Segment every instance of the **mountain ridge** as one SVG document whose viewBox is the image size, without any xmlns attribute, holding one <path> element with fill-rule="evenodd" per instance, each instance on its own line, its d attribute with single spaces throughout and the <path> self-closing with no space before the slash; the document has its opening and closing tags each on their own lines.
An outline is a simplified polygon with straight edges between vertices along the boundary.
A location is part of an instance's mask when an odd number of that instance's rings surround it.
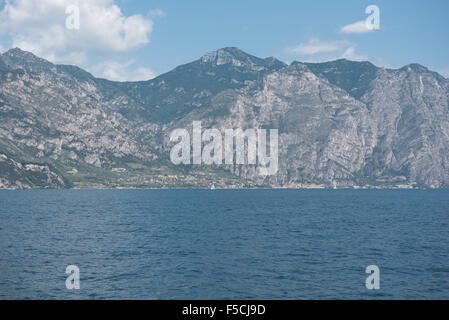
<svg viewBox="0 0 449 320">
<path fill-rule="evenodd" d="M 104 188 L 129 187 L 206 187 L 212 184 L 224 187 L 405 187 L 440 188 L 449 186 L 449 110 L 449 81 L 437 73 L 415 63 L 396 69 L 379 68 L 369 62 L 358 62 L 342 59 L 321 63 L 294 62 L 286 64 L 274 58 L 258 58 L 232 46 L 214 51 L 150 80 L 134 82 L 118 82 L 97 78 L 77 66 L 57 65 L 19 49 L 11 49 L 0 56 L 0 153 L 15 163 L 42 165 L 45 171 L 61 178 L 48 183 L 48 187 L 95 187 Z M 204 127 L 229 128 L 277 128 L 280 135 L 279 173 L 271 177 L 259 177 L 254 166 L 236 166 L 224 165 L 211 167 L 175 166 L 169 162 L 170 142 L 168 138 L 172 129 L 189 127 L 194 120 L 203 122 Z M 0 187 L 17 188 L 45 187 L 45 181 L 25 180 L 15 183 L 8 180 L 14 170 L 14 177 L 29 177 L 28 172 L 20 172 L 21 167 L 8 162 L 7 169 L 0 170 Z"/>
<path fill-rule="evenodd" d="M 78 66 L 70 64 L 55 64 L 49 61 L 39 57 L 32 53 L 21 49 L 18 47 L 14 47 L 0 54 L 0 56 L 5 56 L 9 57 L 13 54 L 18 55 L 22 55 L 22 57 L 29 57 L 36 61 L 40 61 L 51 64 L 57 67 L 72 67 L 80 70 L 99 80 L 104 80 L 121 83 L 125 82 L 130 83 L 138 83 L 151 81 L 157 78 L 173 71 L 178 68 L 203 59 L 206 56 L 218 53 L 219 52 L 233 52 L 234 50 L 240 54 L 255 58 L 262 61 L 268 61 L 272 60 L 284 66 L 297 63 L 308 65 L 317 65 L 337 63 L 344 62 L 344 63 L 363 64 L 369 64 L 378 69 L 385 69 L 394 71 L 405 70 L 409 67 L 413 69 L 419 69 L 437 74 L 441 77 L 447 80 L 448 79 L 436 71 L 431 70 L 426 67 L 425 66 L 415 62 L 410 63 L 398 68 L 390 68 L 378 67 L 368 60 L 351 60 L 344 58 L 320 62 L 303 62 L 296 60 L 294 60 L 288 64 L 272 56 L 264 58 L 259 58 L 245 52 L 237 47 L 223 47 L 207 53 L 198 59 L 192 62 L 179 65 L 171 70 L 158 75 L 152 79 L 135 81 L 115 81 L 104 78 L 96 77 L 89 72 Z"/>
</svg>

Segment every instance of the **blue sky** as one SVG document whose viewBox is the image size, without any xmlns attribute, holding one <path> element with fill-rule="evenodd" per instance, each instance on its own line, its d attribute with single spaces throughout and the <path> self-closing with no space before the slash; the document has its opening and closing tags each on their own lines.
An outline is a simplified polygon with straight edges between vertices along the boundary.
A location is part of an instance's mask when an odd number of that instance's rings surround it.
<svg viewBox="0 0 449 320">
<path fill-rule="evenodd" d="M 234 46 L 259 57 L 274 56 L 284 61 L 325 61 L 344 57 L 355 60 L 368 60 L 379 66 L 395 68 L 418 62 L 449 77 L 449 0 L 409 1 L 375 0 L 367 1 L 355 0 L 335 1 L 315 0 L 311 1 L 285 0 L 270 1 L 230 0 L 223 1 L 209 0 L 182 1 L 164 0 L 151 1 L 129 0 L 89 0 L 87 4 L 81 5 L 80 16 L 80 30 L 58 31 L 56 26 L 63 25 L 66 17 L 60 0 L 9 0 L 9 11 L 5 9 L 5 0 L 0 6 L 0 44 L 3 50 L 15 45 L 20 45 L 35 53 L 58 63 L 70 63 L 80 65 L 96 75 L 119 80 L 139 80 L 169 71 L 178 65 L 192 61 L 206 53 L 222 47 Z M 344 27 L 366 19 L 365 7 L 376 4 L 380 11 L 380 30 L 361 32 L 342 32 Z M 119 25 L 116 30 L 109 25 L 101 25 L 104 15 L 112 13 L 114 26 Z M 84 0 L 74 0 L 66 3 L 82 4 Z"/>
</svg>

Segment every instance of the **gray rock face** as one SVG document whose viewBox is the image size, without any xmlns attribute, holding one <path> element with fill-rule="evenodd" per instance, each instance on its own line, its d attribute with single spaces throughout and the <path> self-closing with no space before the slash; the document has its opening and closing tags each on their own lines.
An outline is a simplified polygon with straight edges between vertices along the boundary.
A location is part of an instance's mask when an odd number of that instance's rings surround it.
<svg viewBox="0 0 449 320">
<path fill-rule="evenodd" d="M 340 60 L 316 64 L 294 62 L 287 65 L 273 58 L 261 59 L 247 54 L 236 48 L 225 48 L 205 55 L 198 60 L 179 67 L 150 81 L 119 83 L 96 78 L 76 66 L 58 66 L 15 48 L 0 56 L 0 153 L 14 163 L 29 163 L 53 169 L 61 180 L 54 179 L 15 184 L 11 179 L 12 162 L 0 166 L 0 188 L 17 187 L 29 188 L 46 186 L 51 187 L 146 187 L 207 186 L 211 184 L 224 187 L 259 186 L 286 187 L 421 187 L 440 188 L 449 186 L 449 80 L 419 65 L 412 64 L 398 70 L 378 68 L 370 63 Z M 276 175 L 264 177 L 259 176 L 254 165 L 174 166 L 169 159 L 170 148 L 169 135 L 176 128 L 190 129 L 194 120 L 202 121 L 203 128 L 231 129 L 263 128 L 279 130 L 279 169 Z"/>
<path fill-rule="evenodd" d="M 53 168 L 52 168 L 47 165 L 43 165 L 28 163 L 20 163 L 8 158 L 5 154 L 0 154 L 0 172 L 2 173 L 0 177 L 0 189 L 14 189 L 37 188 L 65 188 L 70 187 L 69 182 L 58 172 Z"/>
</svg>

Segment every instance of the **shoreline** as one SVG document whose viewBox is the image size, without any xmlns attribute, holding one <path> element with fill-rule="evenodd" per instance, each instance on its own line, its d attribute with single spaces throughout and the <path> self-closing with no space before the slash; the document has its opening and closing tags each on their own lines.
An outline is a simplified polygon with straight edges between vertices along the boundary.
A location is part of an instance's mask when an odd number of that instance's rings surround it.
<svg viewBox="0 0 449 320">
<path fill-rule="evenodd" d="M 225 188 L 217 187 L 214 189 L 203 187 L 194 187 L 164 188 L 153 188 L 131 187 L 103 188 L 84 187 L 80 188 L 11 188 L 0 188 L 0 191 L 16 191 L 39 190 L 51 190 L 55 191 L 74 190 L 119 190 L 203 190 L 214 191 L 233 190 L 237 191 L 250 190 L 317 190 L 330 191 L 353 190 L 414 190 L 418 191 L 433 190 L 449 190 L 449 188 L 419 188 L 383 187 L 357 187 L 335 188 L 305 187 L 300 188 L 284 187 L 260 188 Z"/>
</svg>

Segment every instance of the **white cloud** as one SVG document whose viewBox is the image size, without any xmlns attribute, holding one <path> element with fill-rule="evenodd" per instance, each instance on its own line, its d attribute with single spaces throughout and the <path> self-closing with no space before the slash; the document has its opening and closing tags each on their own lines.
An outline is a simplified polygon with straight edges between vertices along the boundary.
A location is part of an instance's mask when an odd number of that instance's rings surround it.
<svg viewBox="0 0 449 320">
<path fill-rule="evenodd" d="M 286 51 L 291 54 L 310 55 L 321 53 L 335 52 L 344 48 L 348 45 L 348 41 L 322 41 L 316 38 L 312 38 L 306 43 L 301 43 L 295 46 L 287 48 Z"/>
<path fill-rule="evenodd" d="M 110 60 L 111 61 L 105 61 L 94 67 L 90 69 L 94 75 L 98 77 L 116 81 L 139 81 L 148 80 L 154 78 L 155 74 L 150 70 L 146 68 L 142 67 L 134 67 L 134 61 L 131 60 L 124 63 L 119 62 Z"/>
<path fill-rule="evenodd" d="M 148 13 L 148 15 L 152 18 L 158 17 L 162 17 L 165 16 L 165 12 L 160 9 L 153 9 L 155 10 L 150 10 Z"/>
<path fill-rule="evenodd" d="M 368 60 L 368 57 L 365 55 L 359 55 L 355 53 L 355 47 L 350 47 L 345 50 L 345 51 L 341 56 L 340 58 L 342 58 L 355 61 L 363 61 Z"/>
<path fill-rule="evenodd" d="M 308 42 L 299 44 L 285 49 L 286 53 L 295 58 L 305 62 L 321 62 L 345 58 L 345 59 L 357 61 L 369 59 L 366 55 L 362 55 L 356 54 L 355 50 L 356 46 L 351 42 L 344 40 L 323 41 L 316 38 L 311 38 Z"/>
<path fill-rule="evenodd" d="M 4 50 L 5 50 L 1 44 L 0 45 L 0 54 L 4 52 Z M 1 1 L 0 0 L 0 2 L 1 2 Z"/>
<path fill-rule="evenodd" d="M 368 28 L 366 24 L 366 21 L 357 21 L 357 22 L 347 25 L 343 26 L 340 30 L 340 32 L 348 34 L 361 34 L 373 31 L 375 31 L 376 30 L 372 28 Z"/>
<path fill-rule="evenodd" d="M 89 54 L 104 55 L 120 52 L 128 52 L 139 48 L 149 43 L 153 25 L 152 20 L 141 15 L 124 16 L 119 7 L 115 5 L 114 0 L 81 0 L 77 1 L 69 0 L 9 0 L 0 13 L 0 34 L 5 34 L 11 37 L 13 47 L 19 47 L 24 50 L 32 52 L 55 63 L 71 63 L 81 65 L 86 63 Z M 66 7 L 73 4 L 78 4 L 80 15 L 80 28 L 76 30 L 71 30 L 66 27 L 66 20 L 69 16 L 66 12 Z"/>
</svg>

